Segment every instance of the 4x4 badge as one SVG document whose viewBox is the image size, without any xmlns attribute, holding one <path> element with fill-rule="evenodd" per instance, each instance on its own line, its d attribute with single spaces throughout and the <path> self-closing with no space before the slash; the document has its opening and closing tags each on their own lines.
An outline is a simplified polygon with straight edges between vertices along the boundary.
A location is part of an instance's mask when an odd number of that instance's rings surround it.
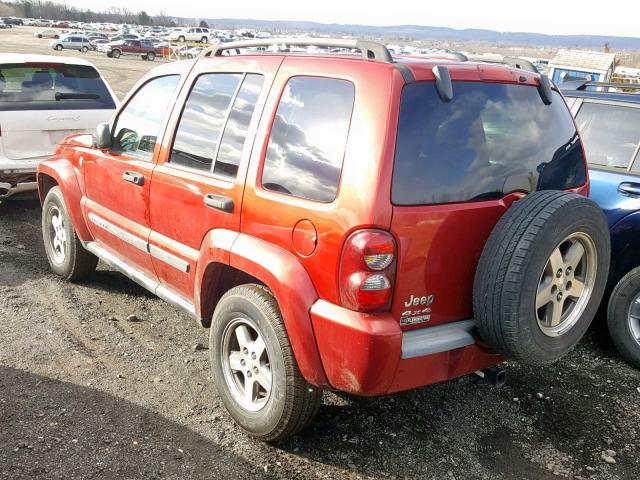
<svg viewBox="0 0 640 480">
<path fill-rule="evenodd" d="M 434 295 L 430 295 L 419 297 L 411 295 L 409 299 L 403 303 L 406 309 L 402 314 L 400 320 L 400 325 L 409 325 L 427 322 L 431 319 L 431 306 L 434 302 L 435 298 Z M 416 308 L 410 308 L 412 307 L 418 307 Z"/>
</svg>

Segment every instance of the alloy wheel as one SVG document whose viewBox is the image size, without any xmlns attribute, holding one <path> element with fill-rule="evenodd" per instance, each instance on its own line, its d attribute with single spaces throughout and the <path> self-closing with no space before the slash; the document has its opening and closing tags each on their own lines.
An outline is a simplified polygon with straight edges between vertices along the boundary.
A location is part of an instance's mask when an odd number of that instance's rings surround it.
<svg viewBox="0 0 640 480">
<path fill-rule="evenodd" d="M 594 241 L 586 233 L 574 233 L 565 238 L 553 251 L 546 263 L 538 285 L 535 302 L 536 316 L 539 327 L 546 336 L 556 337 L 562 335 L 571 329 L 578 321 L 586 308 L 592 293 L 597 273 L 597 254 Z"/>
</svg>

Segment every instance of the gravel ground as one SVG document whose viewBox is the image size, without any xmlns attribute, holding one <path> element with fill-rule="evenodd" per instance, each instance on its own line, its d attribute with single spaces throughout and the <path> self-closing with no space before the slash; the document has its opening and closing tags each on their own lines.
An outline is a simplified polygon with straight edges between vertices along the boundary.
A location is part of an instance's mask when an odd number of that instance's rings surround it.
<svg viewBox="0 0 640 480">
<path fill-rule="evenodd" d="M 194 322 L 124 277 L 101 266 L 89 281 L 76 285 L 64 283 L 49 272 L 40 234 L 40 205 L 33 196 L 0 203 L 0 478 L 83 479 L 121 478 L 125 479 L 244 478 L 327 478 L 548 479 L 552 478 L 631 479 L 640 477 L 640 373 L 619 359 L 599 321 L 574 352 L 557 365 L 539 370 L 512 363 L 505 364 L 510 376 L 505 387 L 495 388 L 468 377 L 393 396 L 364 399 L 326 392 L 320 415 L 306 432 L 275 446 L 253 441 L 236 428 L 215 393 L 208 370 L 207 333 Z M 108 59 L 89 53 L 110 80 L 120 78 L 114 86 L 122 95 L 152 62 Z M 17 32 L 0 33 L 2 51 L 49 53 L 29 33 Z"/>
</svg>

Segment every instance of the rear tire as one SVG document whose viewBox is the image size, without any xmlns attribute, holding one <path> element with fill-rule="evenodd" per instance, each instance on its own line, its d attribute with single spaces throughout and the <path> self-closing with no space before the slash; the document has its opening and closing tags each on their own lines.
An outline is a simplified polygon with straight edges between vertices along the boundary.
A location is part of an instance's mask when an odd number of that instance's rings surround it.
<svg viewBox="0 0 640 480">
<path fill-rule="evenodd" d="M 87 53 L 88 51 L 88 47 L 84 46 L 83 46 L 81 50 L 83 53 Z"/>
<path fill-rule="evenodd" d="M 119 57 L 120 59 L 121 54 L 120 50 L 112 50 L 112 58 L 118 59 Z"/>
<path fill-rule="evenodd" d="M 278 441 L 295 434 L 309 424 L 318 412 L 322 399 L 322 390 L 310 385 L 302 376 L 298 368 L 276 300 L 267 289 L 258 285 L 248 284 L 231 289 L 220 300 L 213 315 L 210 336 L 210 358 L 214 382 L 222 400 L 233 419 L 250 435 L 264 441 Z M 263 386 L 264 379 L 269 379 L 268 388 Z M 244 387 L 251 381 L 249 391 Z"/>
<path fill-rule="evenodd" d="M 84 248 L 74 229 L 60 188 L 56 186 L 49 190 L 43 204 L 42 217 L 42 230 L 45 249 L 50 266 L 53 272 L 60 276 L 65 280 L 72 282 L 83 279 L 95 270 L 99 259 Z"/>
<path fill-rule="evenodd" d="M 632 270 L 623 277 L 613 290 L 608 304 L 607 317 L 608 328 L 613 342 L 620 353 L 626 360 L 637 368 L 640 368 L 640 267 Z"/>
<path fill-rule="evenodd" d="M 63 46 L 59 44 L 55 46 L 55 50 L 59 51 L 63 50 Z"/>
<path fill-rule="evenodd" d="M 178 42 L 185 42 L 185 37 L 183 36 L 179 36 L 178 38 Z"/>
<path fill-rule="evenodd" d="M 201 39 L 201 43 L 206 43 L 204 44 L 208 43 L 208 38 L 206 37 L 202 37 Z"/>
<path fill-rule="evenodd" d="M 476 323 L 482 339 L 498 352 L 532 365 L 546 365 L 559 360 L 573 348 L 585 333 L 596 313 L 605 289 L 609 268 L 610 244 L 608 228 L 603 212 L 593 201 L 579 195 L 557 191 L 541 191 L 530 194 L 514 204 L 502 217 L 492 232 L 484 248 L 475 276 L 473 302 Z"/>
<path fill-rule="evenodd" d="M 146 55 L 146 60 L 150 61 L 154 61 L 156 57 L 154 52 L 148 52 Z"/>
</svg>

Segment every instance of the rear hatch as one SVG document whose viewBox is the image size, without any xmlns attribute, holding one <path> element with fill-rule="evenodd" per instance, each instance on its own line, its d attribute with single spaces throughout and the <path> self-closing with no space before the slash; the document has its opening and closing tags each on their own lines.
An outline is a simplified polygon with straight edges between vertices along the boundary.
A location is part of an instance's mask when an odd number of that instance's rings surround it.
<svg viewBox="0 0 640 480">
<path fill-rule="evenodd" d="M 402 93 L 392 188 L 393 217 L 391 230 L 398 242 L 398 264 L 392 311 L 405 329 L 473 318 L 472 305 L 473 281 L 478 261 L 487 238 L 499 219 L 513 201 L 534 190 L 564 190 L 578 187 L 586 183 L 586 169 L 582 145 L 569 112 L 561 96 L 554 91 L 552 105 L 544 105 L 536 87 L 529 85 L 453 81 L 454 98 L 450 102 L 441 101 L 433 82 L 420 82 L 406 85 Z"/>
<path fill-rule="evenodd" d="M 12 160 L 27 160 L 51 155 L 59 141 L 69 134 L 90 131 L 99 123 L 108 120 L 115 108 L 115 99 L 95 68 L 85 65 L 75 65 L 60 63 L 21 63 L 0 65 L 0 155 Z"/>
</svg>

